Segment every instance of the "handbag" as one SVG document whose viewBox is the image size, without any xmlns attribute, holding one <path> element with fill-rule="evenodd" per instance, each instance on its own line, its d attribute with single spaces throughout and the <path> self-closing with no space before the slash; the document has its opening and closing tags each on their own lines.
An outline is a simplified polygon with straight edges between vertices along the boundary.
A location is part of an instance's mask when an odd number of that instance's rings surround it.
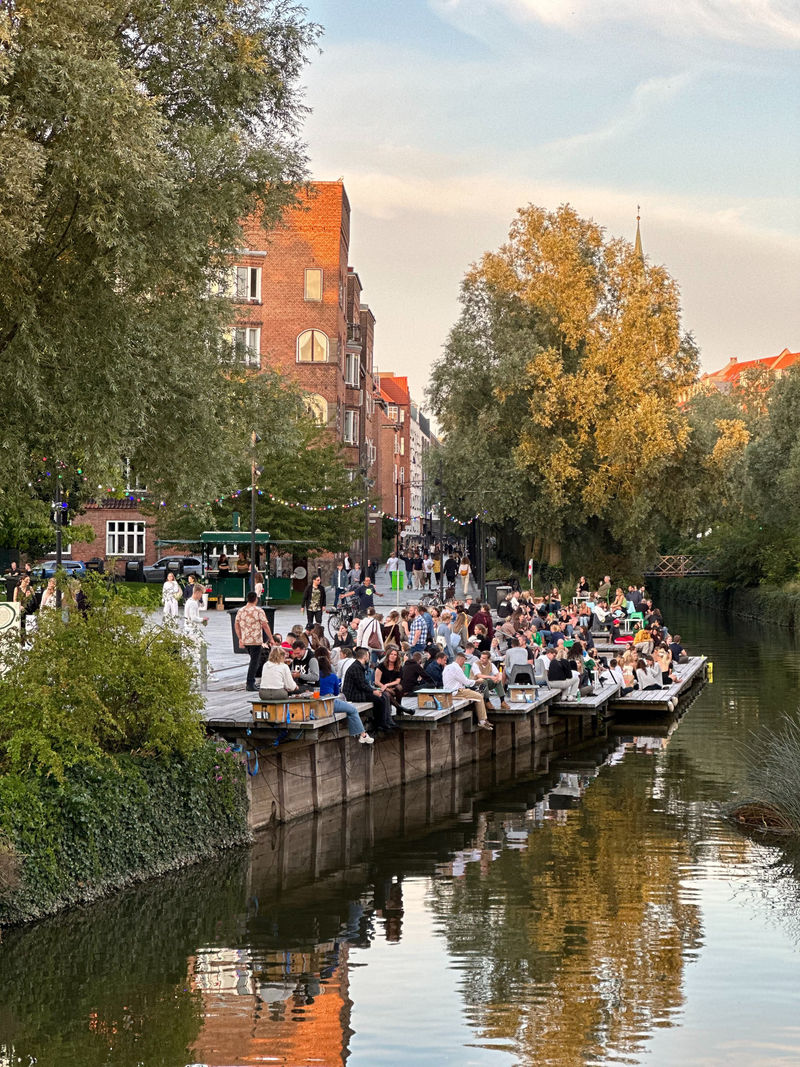
<svg viewBox="0 0 800 1067">
<path fill-rule="evenodd" d="M 383 650 L 384 645 L 379 633 L 379 624 L 374 620 L 367 643 L 368 648 L 379 650 Z"/>
</svg>

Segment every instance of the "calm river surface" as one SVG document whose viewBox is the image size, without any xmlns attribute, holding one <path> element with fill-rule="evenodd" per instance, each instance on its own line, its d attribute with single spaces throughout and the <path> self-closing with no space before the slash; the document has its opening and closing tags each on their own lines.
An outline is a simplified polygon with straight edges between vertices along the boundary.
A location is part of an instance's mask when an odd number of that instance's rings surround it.
<svg viewBox="0 0 800 1067">
<path fill-rule="evenodd" d="M 800 658 L 796 644 L 783 635 L 767 644 L 757 628 L 675 608 L 667 614 L 689 647 L 713 659 L 714 677 L 667 738 L 644 726 L 610 737 L 604 746 L 575 752 L 534 781 L 499 783 L 503 767 L 470 770 L 264 835 L 251 852 L 238 853 L 29 929 L 6 932 L 0 945 L 0 1063 L 68 1067 L 268 1064 L 366 1067 L 456 1064 L 494 1067 L 623 1063 L 724 1065 L 800 1064 L 800 881 L 778 850 L 748 842 L 719 819 L 715 807 L 744 786 L 740 752 L 751 730 L 776 724 L 783 710 L 797 710 L 800 693 Z"/>
</svg>

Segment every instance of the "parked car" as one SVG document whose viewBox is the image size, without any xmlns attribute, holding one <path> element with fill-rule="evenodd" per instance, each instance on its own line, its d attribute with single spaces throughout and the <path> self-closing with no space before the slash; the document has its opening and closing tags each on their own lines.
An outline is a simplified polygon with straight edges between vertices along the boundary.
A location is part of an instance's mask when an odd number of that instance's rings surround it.
<svg viewBox="0 0 800 1067">
<path fill-rule="evenodd" d="M 70 576 L 81 577 L 87 573 L 87 568 L 83 561 L 64 559 L 61 564 L 62 569 L 67 572 Z M 35 573 L 39 574 L 44 578 L 49 578 L 55 575 L 57 568 L 56 561 L 52 560 L 44 563 Z"/>
<path fill-rule="evenodd" d="M 181 557 L 177 556 L 168 556 L 158 560 L 155 564 L 144 567 L 145 582 L 164 582 L 168 573 L 173 572 L 176 577 L 194 574 L 199 577 L 202 572 L 202 565 L 201 560 L 190 556 Z"/>
</svg>

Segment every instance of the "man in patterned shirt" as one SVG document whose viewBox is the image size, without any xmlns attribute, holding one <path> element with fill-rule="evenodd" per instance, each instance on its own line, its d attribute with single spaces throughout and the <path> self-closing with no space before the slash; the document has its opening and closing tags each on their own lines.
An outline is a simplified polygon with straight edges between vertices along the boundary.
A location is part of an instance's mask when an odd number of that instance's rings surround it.
<svg viewBox="0 0 800 1067">
<path fill-rule="evenodd" d="M 256 678 L 260 671 L 262 648 L 272 643 L 273 637 L 265 612 L 257 604 L 257 594 L 252 590 L 246 597 L 246 605 L 237 612 L 235 620 L 235 631 L 240 645 L 246 648 L 250 657 L 247 675 L 246 690 L 250 692 L 258 691 Z M 266 640 L 262 636 L 262 630 Z"/>
<path fill-rule="evenodd" d="M 426 619 L 419 612 L 415 606 L 410 606 L 408 610 L 410 621 L 411 619 L 409 634 L 409 652 L 412 654 L 417 651 L 424 652 L 428 641 L 428 627 Z"/>
</svg>

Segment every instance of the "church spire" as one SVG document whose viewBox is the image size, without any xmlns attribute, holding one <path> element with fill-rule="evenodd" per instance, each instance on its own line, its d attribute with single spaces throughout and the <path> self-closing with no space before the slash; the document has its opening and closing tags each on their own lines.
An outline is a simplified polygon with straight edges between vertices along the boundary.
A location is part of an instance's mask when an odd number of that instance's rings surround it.
<svg viewBox="0 0 800 1067">
<path fill-rule="evenodd" d="M 635 242 L 634 253 L 644 267 L 644 257 L 640 229 L 640 205 L 637 205 L 637 225 Z"/>
</svg>

